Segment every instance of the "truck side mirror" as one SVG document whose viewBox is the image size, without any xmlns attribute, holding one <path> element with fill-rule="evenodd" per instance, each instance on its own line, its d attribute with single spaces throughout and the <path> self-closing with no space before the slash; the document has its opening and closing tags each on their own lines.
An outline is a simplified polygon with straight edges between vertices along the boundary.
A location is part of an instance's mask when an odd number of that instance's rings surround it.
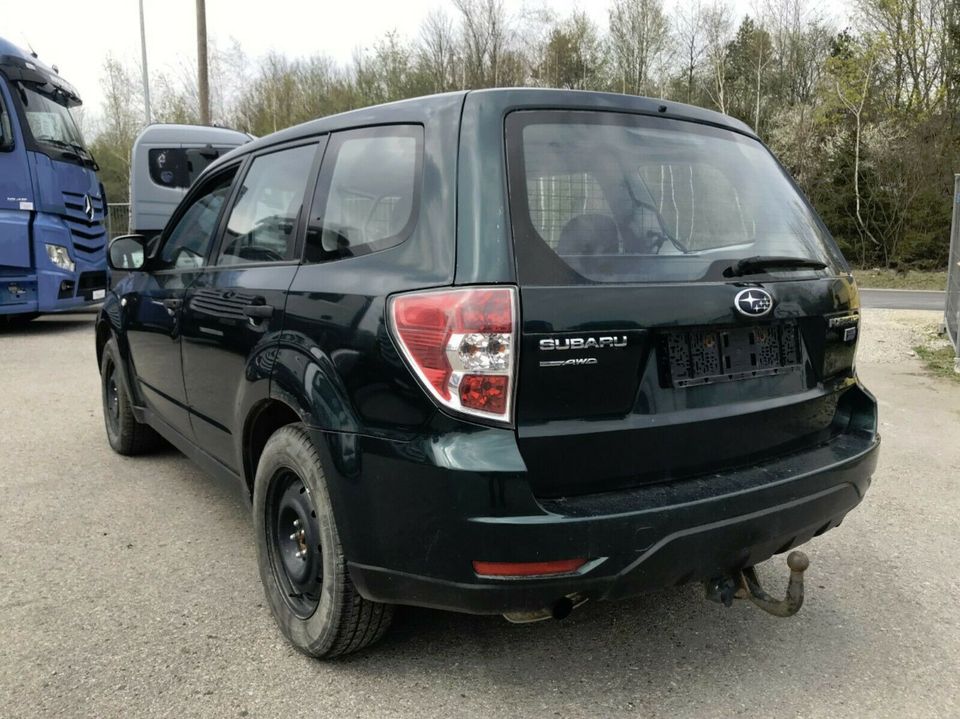
<svg viewBox="0 0 960 719">
<path fill-rule="evenodd" d="M 110 267 L 115 270 L 126 271 L 134 271 L 142 269 L 145 263 L 147 254 L 146 249 L 146 239 L 141 235 L 127 235 L 115 238 L 109 245 L 108 260 Z"/>
</svg>

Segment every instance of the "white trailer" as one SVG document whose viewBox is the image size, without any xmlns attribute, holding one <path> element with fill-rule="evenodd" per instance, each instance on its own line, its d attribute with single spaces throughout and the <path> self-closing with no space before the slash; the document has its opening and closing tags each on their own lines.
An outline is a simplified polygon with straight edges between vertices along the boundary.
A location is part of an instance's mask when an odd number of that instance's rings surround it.
<svg viewBox="0 0 960 719">
<path fill-rule="evenodd" d="M 135 140 L 132 150 L 129 194 L 130 198 L 129 219 L 129 232 L 149 238 L 158 235 L 194 180 L 209 164 L 222 155 L 254 138 L 249 134 L 225 128 L 204 126 L 175 124 L 153 124 L 146 127 Z"/>
</svg>

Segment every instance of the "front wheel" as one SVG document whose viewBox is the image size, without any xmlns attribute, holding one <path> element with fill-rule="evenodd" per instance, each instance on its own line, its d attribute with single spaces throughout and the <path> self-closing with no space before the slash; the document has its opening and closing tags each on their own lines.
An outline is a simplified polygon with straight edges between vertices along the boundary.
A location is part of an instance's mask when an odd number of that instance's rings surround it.
<svg viewBox="0 0 960 719">
<path fill-rule="evenodd" d="M 367 600 L 360 596 L 349 577 L 318 452 L 302 424 L 292 424 L 281 428 L 271 436 L 265 447 L 256 472 L 253 506 L 259 569 L 266 596 L 281 630 L 299 651 L 318 658 L 331 658 L 357 651 L 379 640 L 390 626 L 393 606 Z"/>
<path fill-rule="evenodd" d="M 132 404 L 121 379 L 120 360 L 119 352 L 115 340 L 111 338 L 104 347 L 101 362 L 101 379 L 103 412 L 106 431 L 110 446 L 118 453 L 124 455 L 136 455 L 156 448 L 163 444 L 160 436 L 148 425 L 138 422 L 133 412 Z"/>
</svg>

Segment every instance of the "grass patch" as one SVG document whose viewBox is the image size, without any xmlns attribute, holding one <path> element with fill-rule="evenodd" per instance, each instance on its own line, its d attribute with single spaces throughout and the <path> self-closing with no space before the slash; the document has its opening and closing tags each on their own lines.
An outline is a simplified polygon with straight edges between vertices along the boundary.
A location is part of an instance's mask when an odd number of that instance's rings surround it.
<svg viewBox="0 0 960 719">
<path fill-rule="evenodd" d="M 946 289 L 947 277 L 947 270 L 937 271 L 928 271 L 910 270 L 903 272 L 887 269 L 868 269 L 864 270 L 852 270 L 859 286 L 863 288 L 886 289 L 941 290 Z"/>
<path fill-rule="evenodd" d="M 916 345 L 914 350 L 930 372 L 934 375 L 960 383 L 960 373 L 955 372 L 955 352 L 951 345 L 941 346 L 938 342 L 937 346 L 927 345 Z"/>
</svg>

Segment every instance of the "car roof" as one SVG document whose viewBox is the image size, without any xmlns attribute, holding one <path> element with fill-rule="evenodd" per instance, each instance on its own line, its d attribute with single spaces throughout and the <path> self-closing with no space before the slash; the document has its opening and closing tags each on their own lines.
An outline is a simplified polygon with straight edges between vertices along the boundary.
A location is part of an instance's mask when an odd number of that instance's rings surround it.
<svg viewBox="0 0 960 719">
<path fill-rule="evenodd" d="M 164 123 L 150 124 L 142 130 L 135 141 L 135 146 L 141 142 L 160 143 L 179 143 L 183 142 L 198 143 L 217 143 L 240 144 L 250 141 L 252 136 L 232 129 L 219 127 L 199 125 Z"/>
<path fill-rule="evenodd" d="M 265 148 L 341 129 L 409 121 L 412 114 L 427 114 L 436 106 L 449 103 L 452 98 L 473 99 L 502 105 L 505 113 L 512 110 L 547 109 L 576 109 L 649 114 L 704 123 L 728 129 L 758 139 L 752 129 L 744 123 L 727 115 L 700 107 L 654 98 L 605 92 L 535 88 L 497 88 L 491 89 L 452 92 L 413 98 L 361 108 L 316 119 L 261 137 L 226 154 L 206 168 L 204 175 L 240 156 Z"/>
</svg>

